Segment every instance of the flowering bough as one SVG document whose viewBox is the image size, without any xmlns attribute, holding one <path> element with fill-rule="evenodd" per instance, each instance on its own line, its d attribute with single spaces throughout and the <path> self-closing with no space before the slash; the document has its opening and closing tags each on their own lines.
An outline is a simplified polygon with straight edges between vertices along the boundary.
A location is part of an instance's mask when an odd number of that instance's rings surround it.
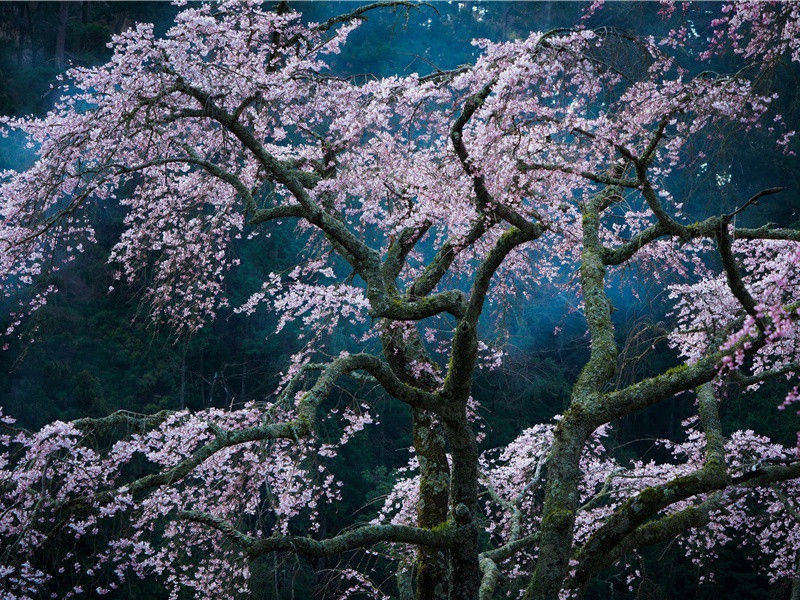
<svg viewBox="0 0 800 600">
<path fill-rule="evenodd" d="M 413 9 L 410 2 L 377 2 L 321 23 L 304 23 L 297 12 L 265 10 L 258 2 L 233 1 L 184 9 L 162 39 L 144 24 L 114 37 L 108 64 L 69 71 L 70 91 L 44 118 L 3 119 L 4 126 L 26 133 L 38 158 L 27 171 L 3 173 L 0 188 L 0 266 L 7 295 L 33 284 L 33 310 L 55 290 L 35 288 L 45 270 L 72 259 L 94 240 L 90 209 L 116 200 L 127 209 L 124 231 L 110 258 L 122 280 L 133 281 L 143 272 L 153 315 L 190 332 L 228 306 L 222 281 L 238 263 L 233 246 L 269 227 L 292 225 L 305 246 L 288 274 L 272 274 L 238 311 L 248 313 L 267 307 L 305 331 L 306 346 L 296 355 L 272 401 L 232 409 L 140 415 L 121 413 L 23 432 L 5 417 L 0 460 L 3 591 L 10 599 L 107 593 L 131 577 L 159 576 L 176 596 L 186 589 L 199 598 L 231 597 L 246 590 L 252 558 L 269 553 L 297 554 L 311 561 L 388 543 L 398 564 L 397 594 L 422 598 L 491 599 L 503 578 L 519 582 L 528 598 L 551 600 L 581 590 L 598 572 L 654 543 L 680 537 L 699 563 L 749 516 L 753 493 L 771 503 L 757 518 L 779 523 L 753 533 L 773 560 L 775 579 L 793 573 L 799 467 L 795 453 L 745 431 L 723 438 L 717 414 L 721 383 L 733 377 L 755 387 L 771 376 L 794 376 L 799 366 L 796 283 L 800 232 L 782 227 L 736 227 L 735 217 L 781 188 L 764 189 L 735 207 L 687 224 L 688 202 L 672 178 L 701 141 L 714 143 L 728 128 L 756 132 L 772 114 L 772 95 L 760 95 L 741 74 L 692 76 L 662 49 L 686 42 L 676 38 L 661 43 L 608 29 L 559 29 L 504 43 L 477 40 L 482 55 L 472 64 L 427 75 L 354 80 L 333 73 L 325 57 L 342 51 L 348 35 L 372 9 Z M 503 352 L 481 336 L 487 318 L 543 283 L 578 295 L 590 334 L 590 355 L 574 385 L 568 408 L 555 424 L 534 426 L 505 448 L 480 454 L 470 382 L 478 366 L 496 366 Z M 320 505 L 338 501 L 342 492 L 328 462 L 351 436 L 377 418 L 360 404 L 338 412 L 325 402 L 345 376 L 369 381 L 411 409 L 414 461 L 377 519 L 326 538 L 317 537 Z M 634 262 L 661 282 L 668 267 L 686 281 L 672 287 L 676 326 L 670 338 L 687 362 L 624 388 L 612 386 L 619 360 L 606 275 Z M 672 445 L 674 462 L 619 465 L 602 444 L 610 422 L 695 389 L 699 419 L 683 445 Z M 715 27 L 757 32 L 757 42 L 733 50 L 769 62 L 777 48 L 796 60 L 791 40 L 769 45 L 755 11 L 734 6 Z M 342 570 L 346 594 L 384 594 L 361 569 Z M 786 27 L 791 32 L 799 17 L 791 5 L 768 5 Z M 72 540 L 65 556 L 50 561 L 45 548 L 51 539 Z M 339 421 L 343 435 L 331 443 L 318 434 L 324 421 Z M 360 329 L 347 352 L 334 346 L 344 326 Z M 639 66 L 624 72 L 614 64 L 633 54 Z M 781 131 L 777 145 L 787 151 L 793 132 Z"/>
</svg>

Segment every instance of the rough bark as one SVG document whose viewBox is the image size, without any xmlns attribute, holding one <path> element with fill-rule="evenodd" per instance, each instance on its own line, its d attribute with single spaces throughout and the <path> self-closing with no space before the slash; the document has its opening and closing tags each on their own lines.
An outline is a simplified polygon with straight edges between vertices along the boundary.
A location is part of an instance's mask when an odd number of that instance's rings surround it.
<svg viewBox="0 0 800 600">
<path fill-rule="evenodd" d="M 375 524 L 362 526 L 327 539 L 318 540 L 305 536 L 275 536 L 263 538 L 253 537 L 238 530 L 229 523 L 206 513 L 187 511 L 176 515 L 181 519 L 202 524 L 219 531 L 235 542 L 250 556 L 257 556 L 273 552 L 288 551 L 310 558 L 337 556 L 345 552 L 383 542 L 422 545 L 443 548 L 452 545 L 454 537 L 454 528 L 447 526 L 432 530 L 409 526 L 390 524 Z"/>
<path fill-rule="evenodd" d="M 596 426 L 590 416 L 600 406 L 602 388 L 613 378 L 617 353 L 611 314 L 611 306 L 605 291 L 605 268 L 599 236 L 600 212 L 618 197 L 619 187 L 610 186 L 583 206 L 583 244 L 579 276 L 583 299 L 585 316 L 591 338 L 590 357 L 574 385 L 569 408 L 556 429 L 553 447 L 547 463 L 547 480 L 542 514 L 539 555 L 525 598 L 533 600 L 556 600 L 567 577 L 573 544 L 575 516 L 580 500 L 578 487 L 581 480 L 580 460 L 586 441 Z"/>
<path fill-rule="evenodd" d="M 69 14 L 69 2 L 61 2 L 59 8 L 59 20 L 56 39 L 56 47 L 55 52 L 57 65 L 59 69 L 64 69 L 66 65 L 66 39 Z"/>
<path fill-rule="evenodd" d="M 525 597 L 540 600 L 555 600 L 565 579 L 571 555 L 575 516 L 580 500 L 578 489 L 582 476 L 579 465 L 580 459 L 589 431 L 579 418 L 569 416 L 560 422 L 556 430 L 553 446 L 547 467 L 548 471 L 540 532 L 540 547 L 535 569 Z"/>
<path fill-rule="evenodd" d="M 637 539 L 637 530 L 661 510 L 678 501 L 706 492 L 724 488 L 728 482 L 725 458 L 725 441 L 722 434 L 719 413 L 719 402 L 716 398 L 711 384 L 705 384 L 698 389 L 698 412 L 706 443 L 704 465 L 694 473 L 677 478 L 662 485 L 647 488 L 622 504 L 584 544 L 576 554 L 577 565 L 574 581 L 579 587 L 585 585 L 591 575 L 604 568 L 620 546 L 630 546 L 633 540 L 625 540 L 630 536 Z M 708 513 L 709 509 L 697 510 L 666 517 L 660 527 L 665 535 L 677 531 L 679 526 L 687 529 Z M 658 527 L 642 527 L 638 534 L 638 538 L 655 537 Z"/>
<path fill-rule="evenodd" d="M 478 513 L 478 449 L 474 434 L 466 417 L 466 411 L 462 410 L 459 420 L 445 420 L 446 429 L 452 458 L 451 493 L 451 508 L 456 526 L 456 534 L 450 554 L 449 570 L 450 600 L 476 600 L 481 582 L 478 551 L 478 525 L 475 520 Z"/>
<path fill-rule="evenodd" d="M 440 420 L 427 411 L 412 408 L 413 438 L 414 449 L 419 463 L 419 501 L 417 507 L 417 525 L 422 528 L 434 528 L 446 522 L 448 517 L 449 484 L 450 472 L 446 452 L 446 442 Z M 429 360 L 417 328 L 402 331 L 392 327 L 392 322 L 384 321 L 381 325 L 381 336 L 384 352 L 392 369 L 402 381 L 433 391 L 439 383 L 433 373 L 435 365 Z M 414 596 L 416 600 L 445 600 L 448 594 L 447 555 L 446 550 L 420 546 L 418 549 L 414 571 Z M 415 377 L 411 368 L 412 361 L 426 363 L 432 368 Z"/>
<path fill-rule="evenodd" d="M 450 473 L 445 450 L 445 442 L 441 426 L 431 415 L 419 410 L 413 410 L 413 437 L 415 452 L 419 461 L 420 484 L 419 489 L 419 502 L 417 508 L 417 526 L 424 528 L 433 528 L 447 521 Z M 447 574 L 447 553 L 443 550 L 424 547 L 419 547 L 417 556 L 415 596 L 416 600 L 441 600 L 448 596 Z"/>
</svg>

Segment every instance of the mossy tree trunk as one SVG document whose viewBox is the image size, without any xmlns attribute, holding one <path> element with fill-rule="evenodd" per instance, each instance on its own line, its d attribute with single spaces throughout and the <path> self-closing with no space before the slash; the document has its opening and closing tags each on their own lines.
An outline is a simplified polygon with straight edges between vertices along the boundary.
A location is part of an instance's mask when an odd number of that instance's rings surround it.
<svg viewBox="0 0 800 600">
<path fill-rule="evenodd" d="M 413 410 L 413 429 L 414 447 L 419 463 L 420 484 L 417 511 L 417 526 L 430 529 L 447 521 L 450 472 L 446 455 L 444 433 L 440 424 L 435 418 L 421 410 Z M 421 547 L 417 550 L 415 600 L 444 600 L 448 597 L 447 554 L 444 550 Z"/>
<path fill-rule="evenodd" d="M 450 469 L 447 460 L 445 435 L 439 418 L 422 409 L 412 409 L 413 445 L 419 464 L 420 483 L 417 510 L 417 526 L 429 529 L 446 522 L 448 515 Z M 389 364 L 401 380 L 413 385 L 432 390 L 438 386 L 438 380 L 435 376 L 435 366 L 428 356 L 416 327 L 404 331 L 394 327 L 390 321 L 384 321 L 382 328 L 382 340 L 385 355 L 389 358 Z M 441 549 L 418 547 L 413 571 L 415 600 L 446 600 L 449 591 L 447 571 L 447 552 Z M 412 367 L 414 362 L 427 364 L 430 368 L 415 376 Z"/>
<path fill-rule="evenodd" d="M 573 548 L 575 515 L 580 502 L 579 485 L 581 481 L 580 459 L 587 440 L 596 427 L 591 416 L 600 407 L 601 393 L 614 374 L 618 350 L 615 342 L 610 303 L 605 291 L 605 268 L 599 234 L 601 213 L 613 200 L 620 191 L 614 186 L 610 186 L 582 206 L 583 215 L 582 224 L 583 241 L 579 278 L 584 304 L 584 311 L 591 339 L 590 355 L 573 388 L 569 407 L 557 427 L 553 446 L 547 464 L 547 479 L 542 514 L 539 555 L 525 596 L 532 600 L 557 600 L 568 575 Z"/>
</svg>

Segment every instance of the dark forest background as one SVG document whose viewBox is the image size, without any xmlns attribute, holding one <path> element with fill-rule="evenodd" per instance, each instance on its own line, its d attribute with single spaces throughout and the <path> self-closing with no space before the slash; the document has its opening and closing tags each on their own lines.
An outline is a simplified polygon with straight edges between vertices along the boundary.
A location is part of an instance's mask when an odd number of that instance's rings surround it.
<svg viewBox="0 0 800 600">
<path fill-rule="evenodd" d="M 52 278 L 61 291 L 25 325 L 24 334 L 0 354 L 0 406 L 25 426 L 38 427 L 52 420 L 104 415 L 121 408 L 143 412 L 167 408 L 226 406 L 268 397 L 298 342 L 291 326 L 275 336 L 275 320 L 263 312 L 247 318 L 225 313 L 192 338 L 182 338 L 152 323 L 136 289 L 119 285 L 110 293 L 111 276 L 105 259 L 121 230 L 122 211 L 116 206 L 102 206 L 96 213 L 98 242 L 79 260 Z M 58 74 L 71 64 L 96 64 L 108 58 L 108 37 L 137 21 L 150 21 L 165 30 L 177 8 L 165 3 L 57 2 L 0 3 L 0 115 L 42 114 L 55 101 Z M 352 38 L 335 67 L 348 72 L 383 75 L 451 67 L 469 60 L 476 53 L 469 40 L 476 37 L 504 39 L 575 22 L 586 5 L 566 2 L 510 3 L 442 3 L 410 13 L 374 15 Z M 568 310 L 569 301 L 548 290 L 540 290 L 536 301 L 507 316 L 511 357 L 501 371 L 482 375 L 474 389 L 490 428 L 486 447 L 507 442 L 523 428 L 559 413 L 587 350 L 580 316 Z M 410 429 L 405 408 L 374 398 L 380 403 L 381 425 L 362 434 L 342 453 L 340 475 L 349 491 L 342 503 L 331 509 L 325 520 L 331 530 L 372 509 L 391 484 L 392 468 L 406 464 Z M 746 599 L 788 598 L 788 587 L 769 585 L 746 547 L 731 547 L 717 564 L 706 567 L 718 574 L 715 583 L 697 587 L 691 566 L 669 547 L 654 549 L 642 568 L 645 580 L 633 596 L 645 599 L 732 597 Z M 666 318 L 659 301 L 664 289 L 651 289 L 635 280 L 615 291 L 615 312 L 625 364 L 619 378 L 629 381 L 677 360 L 663 341 Z M 761 187 L 782 184 L 790 187 L 778 203 L 758 208 L 752 217 L 797 226 L 798 172 L 796 161 L 750 152 L 742 146 L 731 153 L 747 159 L 732 162 L 722 194 L 732 202 Z M 748 428 L 793 446 L 800 423 L 796 416 L 775 410 L 784 392 L 778 383 L 746 397 L 733 388 L 723 406 L 726 430 Z M 681 421 L 690 414 L 690 398 L 663 403 L 615 427 L 613 440 L 621 457 L 650 452 L 649 439 L 658 436 L 681 437 Z M 265 274 L 289 264 L 296 248 L 290 234 L 278 234 L 237 250 L 248 257 L 227 282 L 234 306 L 259 286 Z M 644 34 L 666 30 L 653 3 L 607 6 L 596 19 Z M 257 570 L 255 594 L 262 598 L 290 597 L 288 575 L 266 563 Z M 797 71 L 789 68 L 773 75 L 769 84 L 786 92 L 785 111 L 791 129 L 797 126 Z M 17 138 L 0 139 L 0 169 L 23 168 L 31 158 Z M 313 21 L 353 8 L 350 3 L 301 3 L 294 5 Z M 303 569 L 293 572 L 296 598 L 312 597 L 320 576 Z M 597 598 L 631 598 L 611 572 L 595 588 Z M 118 597 L 132 599 L 160 597 L 158 586 L 144 584 L 119 592 Z M 0 331 L 12 317 L 13 301 L 0 308 Z M 707 35 L 702 18 L 714 8 L 711 4 L 693 24 L 699 37 Z M 555 324 L 563 329 L 557 337 L 553 332 Z"/>
</svg>

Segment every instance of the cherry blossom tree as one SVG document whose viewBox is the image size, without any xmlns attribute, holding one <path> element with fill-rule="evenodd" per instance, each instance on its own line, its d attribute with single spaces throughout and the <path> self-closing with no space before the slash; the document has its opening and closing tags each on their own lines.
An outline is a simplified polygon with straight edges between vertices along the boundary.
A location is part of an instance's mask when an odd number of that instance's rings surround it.
<svg viewBox="0 0 800 600">
<path fill-rule="evenodd" d="M 310 562 L 385 547 L 399 574 L 394 592 L 357 567 L 342 569 L 343 593 L 461 599 L 490 598 L 516 580 L 527 598 L 551 600 L 579 592 L 602 570 L 630 560 L 643 547 L 678 537 L 700 565 L 737 531 L 755 538 L 771 562 L 773 579 L 795 576 L 799 463 L 795 451 L 746 431 L 724 437 L 717 412 L 729 381 L 755 388 L 770 377 L 794 377 L 798 368 L 797 287 L 800 231 L 779 226 L 739 227 L 735 218 L 782 188 L 764 188 L 727 210 L 717 201 L 702 219 L 676 177 L 697 166 L 698 153 L 731 134 L 768 133 L 777 148 L 790 153 L 793 133 L 775 119 L 772 96 L 760 93 L 743 73 L 691 75 L 668 51 L 687 42 L 676 32 L 662 41 L 582 24 L 505 42 L 475 41 L 481 55 L 471 64 L 425 76 L 343 78 L 329 67 L 329 56 L 343 51 L 349 33 L 374 9 L 418 9 L 410 2 L 376 2 L 321 23 L 306 23 L 297 12 L 238 0 L 185 8 L 162 38 L 142 23 L 112 39 L 113 58 L 103 66 L 69 70 L 67 92 L 45 118 L 3 118 L 5 128 L 25 133 L 38 159 L 25 172 L 3 172 L 0 188 L 0 267 L 5 295 L 30 298 L 11 330 L 56 291 L 40 285 L 42 275 L 75 258 L 94 240 L 91 211 L 117 201 L 126 209 L 125 228 L 109 259 L 121 281 L 142 281 L 154 317 L 189 333 L 222 311 L 270 310 L 304 330 L 303 343 L 271 399 L 234 408 L 141 415 L 127 412 L 24 431 L 3 415 L 0 578 L 6 598 L 67 597 L 108 593 L 132 577 L 158 576 L 176 597 L 184 590 L 201 599 L 246 593 L 252 560 L 265 555 L 297 555 Z M 481 452 L 471 388 L 476 369 L 497 367 L 504 353 L 492 332 L 506 304 L 526 302 L 540 285 L 574 296 L 586 321 L 590 354 L 572 388 L 569 405 L 554 423 L 533 424 L 507 447 Z M 332 389 L 347 377 L 372 383 L 412 412 L 413 457 L 377 518 L 330 536 L 319 531 L 319 510 L 344 494 L 329 462 L 352 436 L 381 417 L 362 401 L 331 409 Z M 683 363 L 623 387 L 613 379 L 620 366 L 609 289 L 635 266 L 640 275 L 671 286 L 674 328 L 669 337 Z M 673 457 L 667 462 L 620 464 L 602 443 L 611 423 L 685 393 L 696 394 L 697 413 L 684 442 L 661 442 Z M 737 33 L 732 50 L 761 64 L 781 56 L 796 61 L 797 6 L 748 3 L 726 6 L 715 28 Z M 290 272 L 272 273 L 244 304 L 231 307 L 222 282 L 238 264 L 235 245 L 279 227 L 290 227 L 305 244 Z M 71 541 L 57 561 L 46 555 L 52 539 Z M 722 50 L 722 33 L 707 47 L 707 58 Z M 337 333 L 359 329 L 344 348 Z M 336 440 L 322 434 L 328 422 L 339 428 Z"/>
</svg>

